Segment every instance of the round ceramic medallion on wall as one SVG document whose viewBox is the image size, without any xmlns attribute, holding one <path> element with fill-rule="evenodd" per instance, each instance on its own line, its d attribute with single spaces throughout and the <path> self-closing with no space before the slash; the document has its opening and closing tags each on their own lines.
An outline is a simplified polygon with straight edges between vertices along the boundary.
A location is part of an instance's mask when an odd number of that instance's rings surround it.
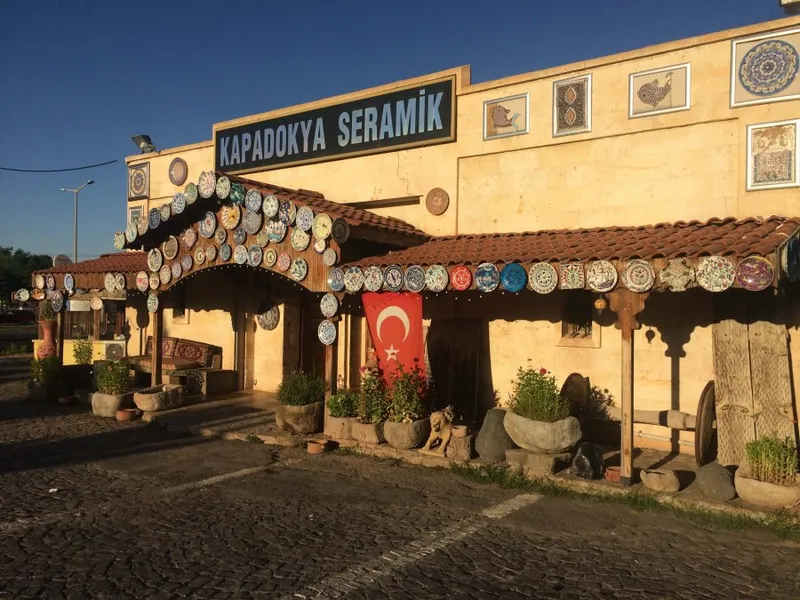
<svg viewBox="0 0 800 600">
<path fill-rule="evenodd" d="M 382 288 L 384 279 L 382 270 L 376 266 L 368 266 L 363 270 L 364 284 L 364 288 L 371 292 L 377 292 Z"/>
<path fill-rule="evenodd" d="M 159 272 L 159 277 L 161 284 L 166 285 L 170 283 L 172 271 L 170 266 L 165 264 L 161 268 Z"/>
<path fill-rule="evenodd" d="M 231 184 L 229 178 L 225 176 L 220 176 L 216 182 L 216 187 L 215 191 L 217 196 L 222 200 L 227 199 L 230 193 L 231 189 Z"/>
<path fill-rule="evenodd" d="M 197 239 L 197 234 L 195 230 L 190 227 L 185 230 L 182 236 L 183 242 L 187 249 L 191 249 L 195 243 Z"/>
<path fill-rule="evenodd" d="M 177 215 L 182 213 L 185 209 L 187 205 L 187 197 L 184 193 L 178 192 L 173 197 L 172 203 L 173 207 L 173 212 Z"/>
<path fill-rule="evenodd" d="M 332 345 L 336 339 L 336 327 L 334 323 L 328 320 L 325 320 L 320 323 L 318 327 L 318 339 L 325 345 Z"/>
<path fill-rule="evenodd" d="M 170 182 L 174 185 L 179 186 L 183 185 L 187 178 L 188 174 L 188 167 L 186 162 L 183 158 L 176 157 L 171 162 L 169 168 L 169 176 Z"/>
<path fill-rule="evenodd" d="M 280 205 L 278 198 L 274 195 L 271 194 L 264 197 L 262 205 L 262 209 L 266 217 L 271 218 L 276 217 L 279 211 Z"/>
<path fill-rule="evenodd" d="M 661 269 L 659 275 L 660 283 L 668 287 L 670 291 L 677 292 L 686 291 L 687 287 L 696 281 L 696 277 L 694 268 L 687 259 L 683 258 L 673 259 L 669 260 L 667 267 Z"/>
<path fill-rule="evenodd" d="M 225 262 L 229 261 L 232 255 L 232 250 L 231 246 L 226 243 L 220 244 L 219 252 L 219 256 L 221 261 Z"/>
<path fill-rule="evenodd" d="M 161 221 L 160 217 L 160 213 L 158 208 L 153 208 L 149 211 L 148 224 L 149 228 L 154 229 L 158 227 Z"/>
<path fill-rule="evenodd" d="M 149 274 L 141 270 L 136 277 L 136 283 L 137 289 L 141 292 L 146 292 L 149 286 Z"/>
<path fill-rule="evenodd" d="M 217 257 L 217 250 L 216 246 L 208 246 L 205 251 L 206 253 L 206 258 L 208 262 L 210 262 L 214 261 Z"/>
<path fill-rule="evenodd" d="M 327 244 L 326 240 L 321 240 L 315 238 L 313 244 L 314 251 L 319 254 L 323 254 L 327 248 Z"/>
<path fill-rule="evenodd" d="M 300 229 L 306 232 L 310 231 L 313 225 L 313 221 L 315 216 L 312 209 L 307 206 L 302 206 L 297 210 L 296 221 L 296 226 Z"/>
<path fill-rule="evenodd" d="M 234 261 L 238 264 L 242 265 L 248 262 L 249 258 L 249 254 L 248 250 L 245 246 L 241 245 L 237 245 L 234 250 Z"/>
<path fill-rule="evenodd" d="M 44 289 L 45 285 L 45 279 L 43 275 L 39 274 L 35 276 L 35 287 L 39 289 Z"/>
<path fill-rule="evenodd" d="M 263 229 L 256 235 L 256 241 L 262 248 L 267 246 L 269 243 L 269 239 L 267 231 Z"/>
<path fill-rule="evenodd" d="M 147 259 L 148 266 L 151 271 L 156 272 L 160 269 L 163 261 L 161 252 L 157 248 L 153 248 L 149 251 Z"/>
<path fill-rule="evenodd" d="M 527 275 L 525 270 L 519 263 L 510 263 L 505 265 L 501 273 L 501 282 L 505 290 L 515 294 L 525 288 L 527 281 Z"/>
<path fill-rule="evenodd" d="M 386 290 L 396 292 L 401 290 L 404 282 L 404 274 L 402 268 L 397 265 L 391 265 L 386 267 L 383 273 L 384 277 L 384 286 Z"/>
<path fill-rule="evenodd" d="M 50 297 L 51 304 L 53 311 L 57 313 L 61 311 L 64 306 L 64 298 L 62 293 L 58 290 L 54 290 Z M 28 290 L 21 290 L 19 291 L 24 292 L 24 296 L 28 296 Z M 29 298 L 24 298 L 26 299 L 22 301 L 25 301 Z"/>
<path fill-rule="evenodd" d="M 431 265 L 426 272 L 426 285 L 429 290 L 437 293 L 445 290 L 447 286 L 449 278 L 446 268 L 441 265 Z"/>
<path fill-rule="evenodd" d="M 199 233 L 202 237 L 207 239 L 212 238 L 216 229 L 216 217 L 214 213 L 210 211 L 207 211 L 203 219 L 198 224 Z"/>
<path fill-rule="evenodd" d="M 153 293 L 149 293 L 147 299 L 147 308 L 149 313 L 155 313 L 158 309 L 159 303 L 157 295 Z"/>
<path fill-rule="evenodd" d="M 338 256 L 336 251 L 332 248 L 328 248 L 323 252 L 322 259 L 324 265 L 330 267 L 335 265 L 338 261 Z"/>
<path fill-rule="evenodd" d="M 334 316 L 337 312 L 339 307 L 339 302 L 335 295 L 330 293 L 326 293 L 322 298 L 320 302 L 320 306 L 323 316 L 330 318 Z"/>
<path fill-rule="evenodd" d="M 216 174 L 212 171 L 204 171 L 199 175 L 197 186 L 197 190 L 200 197 L 207 199 L 212 197 L 216 191 Z"/>
<path fill-rule="evenodd" d="M 304 259 L 300 258 L 295 258 L 292 262 L 289 272 L 292 278 L 297 281 L 302 281 L 306 276 L 308 271 L 308 267 L 307 263 Z"/>
<path fill-rule="evenodd" d="M 756 45 L 745 54 L 739 66 L 739 80 L 744 89 L 754 95 L 764 97 L 780 93 L 793 83 L 800 67 L 800 58 L 796 49 L 786 41 L 776 39 L 766 41 Z"/>
<path fill-rule="evenodd" d="M 171 215 L 171 207 L 170 202 L 162 205 L 159 209 L 160 218 L 162 223 L 168 221 Z"/>
<path fill-rule="evenodd" d="M 173 260 L 176 256 L 179 248 L 179 244 L 177 238 L 171 234 L 165 241 L 162 246 L 162 250 L 164 257 L 168 260 Z"/>
<path fill-rule="evenodd" d="M 149 273 L 149 286 L 151 290 L 155 290 L 159 288 L 160 282 L 160 278 L 158 273 Z"/>
<path fill-rule="evenodd" d="M 735 278 L 735 268 L 729 259 L 720 256 L 701 257 L 696 273 L 697 282 L 702 288 L 712 292 L 720 292 L 729 288 L 733 285 Z"/>
<path fill-rule="evenodd" d="M 244 202 L 246 209 L 252 212 L 256 213 L 260 213 L 262 206 L 262 197 L 260 191 L 254 188 L 252 188 L 246 191 Z"/>
<path fill-rule="evenodd" d="M 277 252 L 273 248 L 269 248 L 265 250 L 263 260 L 263 264 L 269 267 L 273 267 L 277 261 Z"/>
<path fill-rule="evenodd" d="M 312 234 L 316 239 L 325 240 L 330 236 L 332 227 L 332 219 L 326 214 L 322 213 L 315 216 L 312 226 Z"/>
<path fill-rule="evenodd" d="M 172 278 L 175 279 L 179 279 L 182 274 L 182 269 L 181 265 L 179 261 L 177 261 L 172 264 L 171 268 Z"/>
<path fill-rule="evenodd" d="M 140 236 L 144 235 L 147 233 L 149 226 L 149 222 L 147 214 L 141 214 L 137 221 L 137 231 Z"/>
<path fill-rule="evenodd" d="M 445 213 L 449 205 L 449 196 L 446 191 L 440 188 L 434 188 L 426 195 L 426 207 L 429 212 L 437 217 Z"/>
<path fill-rule="evenodd" d="M 30 298 L 30 293 L 26 288 L 21 288 L 16 292 L 15 299 L 21 302 L 27 302 Z"/>
<path fill-rule="evenodd" d="M 39 301 L 45 299 L 45 291 L 41 289 L 35 288 L 30 292 L 30 296 L 35 300 Z M 18 301 L 16 296 L 17 292 L 12 292 L 12 302 Z"/>
<path fill-rule="evenodd" d="M 360 291 L 363 285 L 363 274 L 360 268 L 356 266 L 351 266 L 346 269 L 344 273 L 344 286 L 348 293 L 355 293 Z M 401 280 L 401 286 L 402 284 L 402 278 Z"/>
<path fill-rule="evenodd" d="M 343 218 L 338 218 L 333 221 L 331 229 L 331 236 L 339 245 L 343 245 L 348 240 L 350 233 L 350 226 Z"/>
<path fill-rule="evenodd" d="M 204 248 L 198 247 L 194 253 L 194 261 L 196 265 L 200 265 L 204 264 L 206 257 Z"/>
<path fill-rule="evenodd" d="M 138 233 L 136 223 L 131 222 L 127 225 L 125 233 L 125 238 L 127 242 L 132 243 L 136 238 Z"/>
<path fill-rule="evenodd" d="M 181 266 L 184 273 L 188 272 L 192 269 L 193 265 L 193 257 L 189 254 L 185 254 L 181 261 Z"/>
<path fill-rule="evenodd" d="M 585 276 L 583 264 L 579 263 L 567 263 L 560 266 L 560 279 L 561 289 L 565 290 L 578 289 L 583 289 L 585 286 Z"/>
<path fill-rule="evenodd" d="M 291 258 L 288 253 L 283 252 L 278 255 L 277 262 L 277 269 L 282 272 L 288 271 L 291 266 Z"/>
<path fill-rule="evenodd" d="M 229 199 L 232 204 L 239 205 L 243 205 L 246 193 L 246 191 L 243 185 L 238 183 L 232 183 L 230 192 Z"/>
<path fill-rule="evenodd" d="M 241 227 L 237 227 L 233 232 L 233 240 L 234 244 L 241 245 L 245 243 L 247 235 L 246 231 Z"/>
<path fill-rule="evenodd" d="M 64 285 L 65 289 L 69 291 L 73 291 L 74 287 L 74 279 L 73 275 L 69 274 L 65 274 L 67 275 L 64 275 Z"/>
<path fill-rule="evenodd" d="M 404 284 L 406 289 L 411 292 L 416 293 L 422 291 L 425 287 L 426 282 L 424 269 L 420 266 L 416 265 L 412 265 L 407 268 L 404 275 Z"/>
<path fill-rule="evenodd" d="M 297 210 L 295 204 L 291 201 L 286 200 L 280 202 L 280 205 L 278 215 L 279 220 L 288 226 L 292 225 L 295 222 Z"/>
<path fill-rule="evenodd" d="M 303 251 L 309 246 L 311 237 L 307 232 L 301 229 L 297 228 L 293 230 L 291 237 L 291 245 L 294 250 L 299 251 Z"/>
<path fill-rule="evenodd" d="M 327 279 L 327 283 L 330 289 L 336 292 L 340 292 L 345 289 L 344 276 L 344 272 L 340 267 L 335 267 L 329 271 Z"/>
<path fill-rule="evenodd" d="M 260 265 L 262 261 L 263 257 L 263 251 L 260 245 L 251 245 L 248 251 L 248 264 L 251 266 L 256 267 Z"/>
<path fill-rule="evenodd" d="M 608 292 L 614 289 L 618 281 L 618 274 L 615 267 L 611 262 L 604 260 L 599 260 L 591 262 L 586 270 L 586 278 L 589 288 L 598 292 Z"/>
<path fill-rule="evenodd" d="M 52 290 L 55 289 L 55 279 L 53 275 L 48 274 L 45 278 L 45 285 L 48 290 Z"/>
<path fill-rule="evenodd" d="M 188 182 L 185 187 L 182 195 L 184 200 L 184 209 L 186 204 L 193 204 L 197 200 L 198 194 L 198 190 L 197 185 L 193 182 Z M 177 198 L 178 194 L 175 195 Z"/>
<path fill-rule="evenodd" d="M 278 326 L 280 319 L 280 312 L 278 306 L 273 306 L 268 310 L 261 314 L 257 315 L 257 321 L 260 327 L 265 330 L 270 331 L 274 330 Z"/>
<path fill-rule="evenodd" d="M 114 246 L 116 250 L 122 250 L 125 244 L 125 234 L 120 231 L 116 231 L 114 237 Z"/>
<path fill-rule="evenodd" d="M 483 263 L 476 268 L 475 273 L 475 280 L 476 286 L 480 291 L 488 293 L 496 289 L 500 282 L 500 272 L 494 264 L 490 263 Z"/>
<path fill-rule="evenodd" d="M 655 273 L 651 264 L 645 260 L 639 259 L 629 260 L 622 273 L 622 281 L 624 286 L 632 291 L 641 293 L 650 290 L 654 284 L 655 280 Z"/>
<path fill-rule="evenodd" d="M 759 256 L 750 256 L 741 261 L 736 269 L 736 283 L 741 287 L 749 291 L 761 291 L 769 287 L 773 282 L 775 274 L 774 269 L 770 261 L 763 257 Z"/>
<path fill-rule="evenodd" d="M 90 308 L 95 311 L 100 311 L 103 307 L 103 302 L 101 298 L 96 296 L 91 299 L 90 304 Z"/>
<path fill-rule="evenodd" d="M 472 272 L 465 266 L 461 265 L 453 268 L 450 273 L 450 284 L 453 289 L 460 291 L 466 290 L 471 286 L 472 280 Z"/>
<path fill-rule="evenodd" d="M 114 275 L 115 283 L 115 291 L 122 291 L 126 288 L 125 283 L 126 283 L 125 276 L 121 273 L 117 273 Z"/>
<path fill-rule="evenodd" d="M 261 227 L 262 223 L 262 215 L 245 209 L 242 219 L 242 227 L 247 234 L 256 235 Z"/>
<path fill-rule="evenodd" d="M 214 235 L 215 240 L 218 244 L 222 244 L 226 242 L 227 234 L 225 229 L 218 227 Z"/>
<path fill-rule="evenodd" d="M 269 241 L 273 243 L 280 243 L 285 238 L 287 231 L 286 225 L 280 221 L 269 221 L 267 224 L 266 229 Z"/>
</svg>

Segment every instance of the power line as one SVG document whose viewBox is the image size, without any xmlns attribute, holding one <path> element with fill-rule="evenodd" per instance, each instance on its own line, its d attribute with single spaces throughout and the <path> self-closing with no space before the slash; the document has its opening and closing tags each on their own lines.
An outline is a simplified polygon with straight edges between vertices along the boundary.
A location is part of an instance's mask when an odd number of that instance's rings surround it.
<svg viewBox="0 0 800 600">
<path fill-rule="evenodd" d="M 71 168 L 59 169 L 23 169 L 0 167 L 0 170 L 5 171 L 27 173 L 48 173 L 65 172 L 83 170 L 107 165 L 118 162 L 118 158 L 110 161 L 95 164 L 91 165 Z"/>
</svg>

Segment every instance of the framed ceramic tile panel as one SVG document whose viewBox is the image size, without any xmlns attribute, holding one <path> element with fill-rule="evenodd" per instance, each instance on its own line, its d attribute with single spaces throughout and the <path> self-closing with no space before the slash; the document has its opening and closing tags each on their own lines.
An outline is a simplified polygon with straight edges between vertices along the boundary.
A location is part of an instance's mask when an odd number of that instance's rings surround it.
<svg viewBox="0 0 800 600">
<path fill-rule="evenodd" d="M 798 175 L 800 169 L 798 139 L 798 127 L 800 119 L 747 126 L 747 191 L 800 186 Z"/>
<path fill-rule="evenodd" d="M 133 200 L 147 198 L 149 195 L 149 162 L 129 166 L 129 182 L 128 199 Z"/>
<path fill-rule="evenodd" d="M 142 214 L 143 209 L 140 205 L 136 207 L 129 208 L 128 213 L 128 223 L 137 222 Z"/>
<path fill-rule="evenodd" d="M 687 110 L 691 107 L 691 63 L 684 63 L 636 73 L 629 74 L 629 118 L 634 118 Z"/>
<path fill-rule="evenodd" d="M 591 132 L 591 86 L 592 78 L 591 74 L 554 82 L 553 87 L 553 137 L 587 132 Z"/>
<path fill-rule="evenodd" d="M 483 105 L 484 115 L 483 120 L 483 140 L 488 140 L 525 134 L 529 133 L 529 93 L 485 101 Z"/>
<path fill-rule="evenodd" d="M 797 76 L 800 69 L 800 27 L 732 41 L 730 106 L 733 107 L 795 99 L 800 98 L 800 81 Z"/>
</svg>

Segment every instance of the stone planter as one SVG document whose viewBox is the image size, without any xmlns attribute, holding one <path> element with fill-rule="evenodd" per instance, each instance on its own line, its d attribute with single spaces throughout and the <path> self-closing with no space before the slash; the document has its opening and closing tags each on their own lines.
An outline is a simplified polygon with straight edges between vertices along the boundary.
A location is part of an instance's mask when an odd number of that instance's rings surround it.
<svg viewBox="0 0 800 600">
<path fill-rule="evenodd" d="M 278 405 L 275 412 L 276 424 L 280 429 L 300 434 L 319 433 L 323 429 L 324 402 L 320 401 L 312 404 L 295 406 L 296 405 Z"/>
<path fill-rule="evenodd" d="M 581 438 L 581 431 L 579 422 L 574 416 L 552 423 L 535 421 L 507 411 L 504 418 L 504 426 L 509 436 L 517 446 L 535 452 L 547 454 L 556 454 L 564 452 L 576 444 Z"/>
<path fill-rule="evenodd" d="M 44 384 L 46 383 L 30 381 L 28 383 L 28 393 L 30 398 L 34 400 L 50 402 L 57 402 L 59 398 L 67 393 L 67 387 L 63 382 Z"/>
<path fill-rule="evenodd" d="M 105 394 L 98 392 L 94 392 L 91 396 L 92 411 L 94 415 L 103 417 L 116 418 L 117 411 L 124 408 L 132 408 L 132 396 L 130 393 L 117 395 Z"/>
<path fill-rule="evenodd" d="M 430 419 L 422 419 L 408 423 L 398 423 L 390 420 L 385 422 L 383 428 L 383 432 L 385 439 L 390 446 L 400 449 L 410 449 L 422 447 L 425 443 L 431 431 Z"/>
<path fill-rule="evenodd" d="M 790 508 L 800 503 L 800 486 L 796 485 L 790 486 L 783 486 L 752 479 L 741 473 L 739 468 L 736 472 L 734 479 L 735 491 L 742 500 L 748 503 L 775 508 Z"/>
<path fill-rule="evenodd" d="M 364 424 L 356 420 L 352 423 L 351 436 L 353 440 L 366 443 L 377 444 L 386 442 L 384 435 L 384 423 L 372 424 Z"/>
<path fill-rule="evenodd" d="M 325 421 L 324 434 L 332 439 L 343 440 L 350 440 L 352 437 L 352 428 L 357 419 L 353 417 L 334 417 L 328 414 Z"/>
<path fill-rule="evenodd" d="M 133 399 L 138 409 L 144 412 L 155 412 L 179 407 L 183 405 L 185 400 L 185 389 L 183 385 L 164 384 L 140 390 L 133 395 Z"/>
</svg>

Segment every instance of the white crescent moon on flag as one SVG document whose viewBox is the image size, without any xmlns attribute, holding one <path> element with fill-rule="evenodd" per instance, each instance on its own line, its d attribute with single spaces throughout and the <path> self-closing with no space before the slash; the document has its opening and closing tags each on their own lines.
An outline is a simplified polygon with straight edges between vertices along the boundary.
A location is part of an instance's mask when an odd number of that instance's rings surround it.
<svg viewBox="0 0 800 600">
<path fill-rule="evenodd" d="M 377 332 L 379 340 L 382 341 L 382 337 L 381 330 L 383 322 L 387 319 L 393 317 L 398 318 L 402 323 L 404 327 L 404 333 L 403 342 L 405 341 L 410 330 L 410 324 L 408 316 L 404 310 L 397 306 L 390 306 L 383 309 L 379 314 L 376 323 Z"/>
</svg>

